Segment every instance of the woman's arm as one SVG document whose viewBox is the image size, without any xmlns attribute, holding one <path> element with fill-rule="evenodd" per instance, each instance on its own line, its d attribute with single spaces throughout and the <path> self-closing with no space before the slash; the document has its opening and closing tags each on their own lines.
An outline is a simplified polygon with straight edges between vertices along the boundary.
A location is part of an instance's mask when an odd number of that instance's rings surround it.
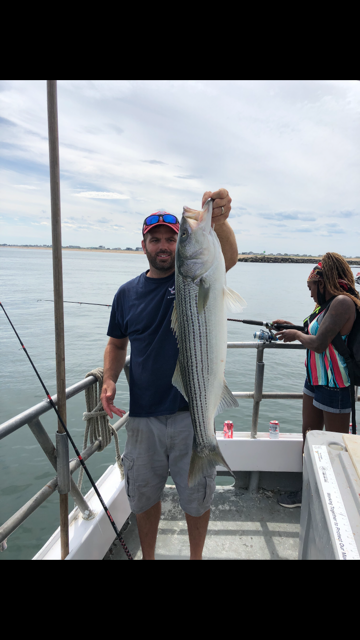
<svg viewBox="0 0 360 640">
<path fill-rule="evenodd" d="M 318 332 L 316 336 L 308 335 L 295 330 L 287 330 L 276 333 L 277 337 L 285 342 L 292 342 L 296 340 L 300 341 L 306 348 L 318 353 L 324 352 L 336 335 L 348 324 L 350 332 L 355 316 L 355 311 L 354 304 L 350 298 L 340 295 L 335 298 L 331 304 L 329 310 L 320 325 Z"/>
</svg>

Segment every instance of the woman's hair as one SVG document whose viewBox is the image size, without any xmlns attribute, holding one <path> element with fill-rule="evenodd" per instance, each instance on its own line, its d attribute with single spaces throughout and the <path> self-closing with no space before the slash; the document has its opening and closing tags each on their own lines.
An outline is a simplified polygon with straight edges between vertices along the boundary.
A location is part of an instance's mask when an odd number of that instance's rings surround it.
<svg viewBox="0 0 360 640">
<path fill-rule="evenodd" d="M 322 258 L 321 262 L 322 274 L 323 279 L 328 292 L 334 296 L 341 295 L 345 295 L 351 298 L 360 311 L 360 296 L 355 287 L 355 279 L 352 271 L 346 260 L 338 253 L 327 252 Z"/>
</svg>

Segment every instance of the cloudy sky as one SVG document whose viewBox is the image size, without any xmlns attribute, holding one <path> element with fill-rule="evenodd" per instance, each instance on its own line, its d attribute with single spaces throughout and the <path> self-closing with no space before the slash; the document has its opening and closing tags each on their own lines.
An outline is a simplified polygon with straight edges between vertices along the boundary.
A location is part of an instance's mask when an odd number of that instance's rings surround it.
<svg viewBox="0 0 360 640">
<path fill-rule="evenodd" d="M 232 210 L 229 220 L 236 234 L 239 251 L 323 254 L 327 250 L 360 257 L 360 81 L 58 81 L 58 97 L 61 185 L 62 245 L 121 247 L 140 246 L 142 222 L 145 216 L 161 208 L 180 216 L 184 205 L 199 209 L 204 191 L 226 187 L 232 198 Z M 51 244 L 51 232 L 46 81 L 0 81 L 0 244 Z"/>
</svg>

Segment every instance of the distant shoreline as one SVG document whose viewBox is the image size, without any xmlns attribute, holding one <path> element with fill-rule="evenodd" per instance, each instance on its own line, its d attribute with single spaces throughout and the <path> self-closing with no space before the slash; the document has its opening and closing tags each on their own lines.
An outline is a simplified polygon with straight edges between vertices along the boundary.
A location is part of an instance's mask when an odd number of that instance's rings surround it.
<svg viewBox="0 0 360 640">
<path fill-rule="evenodd" d="M 93 252 L 100 253 L 98 252 L 114 253 L 137 254 L 144 255 L 143 252 L 144 251 L 128 250 L 108 249 L 82 248 L 62 247 L 62 250 L 67 251 L 74 251 Z M 32 246 L 16 245 L 0 245 L 0 248 L 16 248 L 25 249 L 46 250 L 51 250 L 53 247 Z"/>
<path fill-rule="evenodd" d="M 279 256 L 270 254 L 238 254 L 238 262 L 269 263 L 318 263 L 322 256 L 305 256 L 283 255 Z M 109 253 L 131 254 L 144 255 L 143 251 L 130 250 L 110 249 L 81 248 L 63 247 L 64 251 L 100 252 Z M 26 249 L 51 250 L 51 247 L 16 245 L 1 245 L 0 248 L 15 248 Z M 356 266 L 360 265 L 360 258 L 345 258 L 348 263 Z"/>
</svg>

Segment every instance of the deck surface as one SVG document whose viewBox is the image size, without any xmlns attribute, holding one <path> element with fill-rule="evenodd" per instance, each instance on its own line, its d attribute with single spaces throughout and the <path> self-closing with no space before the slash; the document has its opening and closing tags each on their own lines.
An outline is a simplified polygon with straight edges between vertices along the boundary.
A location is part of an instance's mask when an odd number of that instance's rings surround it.
<svg viewBox="0 0 360 640">
<path fill-rule="evenodd" d="M 268 491 L 261 488 L 257 494 L 250 494 L 246 489 L 236 489 L 230 486 L 217 486 L 213 501 L 209 525 L 203 556 L 203 560 L 235 560 L 246 559 L 297 560 L 298 550 L 301 508 L 288 509 L 276 504 L 280 491 Z M 178 495 L 175 488 L 167 485 L 164 491 L 162 502 L 162 514 L 159 528 L 156 551 L 156 560 L 189 560 L 189 544 L 185 516 L 179 505 Z M 135 516 L 131 514 L 128 529 L 122 532 L 122 536 L 134 559 L 139 561 L 142 557 Z M 127 560 L 120 543 L 115 541 L 103 560 Z"/>
</svg>

